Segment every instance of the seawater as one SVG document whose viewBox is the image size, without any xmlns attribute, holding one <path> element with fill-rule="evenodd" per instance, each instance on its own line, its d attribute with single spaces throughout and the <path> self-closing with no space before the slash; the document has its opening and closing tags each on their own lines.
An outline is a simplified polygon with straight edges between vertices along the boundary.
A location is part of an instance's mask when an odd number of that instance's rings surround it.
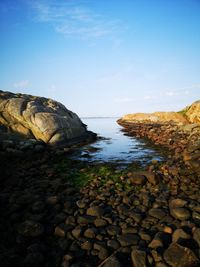
<svg viewBox="0 0 200 267">
<path fill-rule="evenodd" d="M 117 124 L 117 118 L 82 118 L 83 123 L 87 125 L 87 129 L 97 133 L 99 137 L 103 137 L 92 144 L 82 147 L 79 152 L 79 158 L 83 160 L 102 162 L 112 162 L 123 163 L 140 162 L 141 164 L 145 164 L 150 162 L 154 159 L 159 161 L 163 159 L 161 152 L 142 139 L 137 138 L 125 135 L 123 131 L 122 132 L 122 127 Z"/>
</svg>

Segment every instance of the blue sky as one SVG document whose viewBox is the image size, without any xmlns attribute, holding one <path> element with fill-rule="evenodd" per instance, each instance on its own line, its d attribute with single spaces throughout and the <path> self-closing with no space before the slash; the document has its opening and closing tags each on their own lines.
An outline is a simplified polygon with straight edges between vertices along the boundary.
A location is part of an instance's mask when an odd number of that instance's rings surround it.
<svg viewBox="0 0 200 267">
<path fill-rule="evenodd" d="M 53 98 L 61 102 L 69 109 L 75 112 L 80 116 L 120 116 L 124 114 L 138 112 L 150 112 L 158 110 L 178 110 L 200 98 L 200 0 L 78 0 L 5 0 L 0 2 L 0 29 L 1 33 L 0 52 L 0 90 L 25 93 Z"/>
</svg>

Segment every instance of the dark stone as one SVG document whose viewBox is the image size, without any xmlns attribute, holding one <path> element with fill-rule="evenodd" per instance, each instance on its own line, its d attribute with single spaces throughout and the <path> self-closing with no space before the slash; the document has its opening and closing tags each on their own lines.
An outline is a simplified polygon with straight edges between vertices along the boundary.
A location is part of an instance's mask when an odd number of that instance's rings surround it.
<svg viewBox="0 0 200 267">
<path fill-rule="evenodd" d="M 160 219 L 161 219 L 166 215 L 164 211 L 161 209 L 155 208 L 153 208 L 149 210 L 149 215 L 155 218 Z"/>
<path fill-rule="evenodd" d="M 141 251 L 141 250 L 136 249 L 132 251 L 131 256 L 132 261 L 133 265 L 133 267 L 142 267 L 146 266 L 146 253 L 145 251 Z"/>
<path fill-rule="evenodd" d="M 106 228 L 108 234 L 112 236 L 113 236 L 117 235 L 121 233 L 121 228 L 119 226 L 111 225 Z"/>
<path fill-rule="evenodd" d="M 42 235 L 44 231 L 44 229 L 42 225 L 40 223 L 32 221 L 27 221 L 23 222 L 23 223 L 19 225 L 18 229 L 18 233 L 24 236 L 29 237 L 37 237 Z"/>
<path fill-rule="evenodd" d="M 171 208 L 170 211 L 171 215 L 176 219 L 182 220 L 182 221 L 190 219 L 191 215 L 189 210 L 185 208 Z"/>
<path fill-rule="evenodd" d="M 124 234 L 118 237 L 118 241 L 119 241 L 122 247 L 130 246 L 132 245 L 136 245 L 138 242 L 140 238 L 139 237 L 137 234 Z"/>
<path fill-rule="evenodd" d="M 172 243 L 164 253 L 164 258 L 167 263 L 171 266 L 174 267 L 196 267 L 200 266 L 200 262 L 196 256 L 193 252 L 193 251 L 188 248 L 182 246 L 176 243 Z"/>
<path fill-rule="evenodd" d="M 87 209 L 86 214 L 92 216 L 101 217 L 103 215 L 104 211 L 102 207 L 96 206 L 91 206 L 91 207 Z"/>
</svg>

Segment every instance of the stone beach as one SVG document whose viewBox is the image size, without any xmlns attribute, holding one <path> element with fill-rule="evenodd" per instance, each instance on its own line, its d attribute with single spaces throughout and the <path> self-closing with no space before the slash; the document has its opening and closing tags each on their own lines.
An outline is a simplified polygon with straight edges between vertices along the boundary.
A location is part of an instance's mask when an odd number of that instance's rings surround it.
<svg viewBox="0 0 200 267">
<path fill-rule="evenodd" d="M 70 160 L 69 155 L 74 148 L 53 148 L 40 141 L 1 141 L 0 148 L 1 166 L 1 184 L 0 201 L 1 216 L 0 230 L 1 234 L 0 257 L 2 266 L 31 266 L 92 267 L 127 266 L 142 267 L 146 266 L 167 267 L 194 267 L 200 266 L 200 146 L 199 138 L 200 134 L 200 125 L 196 123 L 182 124 L 171 122 L 150 122 L 126 121 L 122 119 L 117 122 L 123 126 L 126 134 L 140 138 L 146 138 L 165 150 L 167 154 L 166 160 L 162 162 L 153 161 L 150 165 L 144 168 L 131 164 L 124 169 L 120 169 L 117 164 L 104 164 L 94 165 L 86 161 Z"/>
</svg>

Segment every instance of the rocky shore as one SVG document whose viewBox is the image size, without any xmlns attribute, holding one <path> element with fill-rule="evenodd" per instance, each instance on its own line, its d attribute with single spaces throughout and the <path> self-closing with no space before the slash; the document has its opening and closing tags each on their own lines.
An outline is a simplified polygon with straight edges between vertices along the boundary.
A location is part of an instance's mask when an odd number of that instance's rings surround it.
<svg viewBox="0 0 200 267">
<path fill-rule="evenodd" d="M 22 143 L 18 149 L 8 142 L 1 146 L 0 160 L 1 176 L 0 209 L 1 213 L 0 222 L 0 258 L 2 266 L 8 267 L 12 266 L 35 267 L 45 266 L 74 267 L 107 267 L 111 266 L 122 267 L 154 267 L 194 267 L 200 266 L 200 179 L 199 165 L 200 145 L 199 141 L 200 131 L 199 124 L 156 123 L 126 122 L 120 119 L 119 123 L 123 126 L 126 133 L 141 138 L 147 138 L 167 151 L 167 161 L 160 163 L 154 160 L 146 169 L 131 164 L 124 169 L 119 169 L 117 165 L 105 164 L 94 165 L 85 161 L 69 160 L 70 149 L 52 148 L 42 143 L 34 143 L 28 148 Z"/>
</svg>

